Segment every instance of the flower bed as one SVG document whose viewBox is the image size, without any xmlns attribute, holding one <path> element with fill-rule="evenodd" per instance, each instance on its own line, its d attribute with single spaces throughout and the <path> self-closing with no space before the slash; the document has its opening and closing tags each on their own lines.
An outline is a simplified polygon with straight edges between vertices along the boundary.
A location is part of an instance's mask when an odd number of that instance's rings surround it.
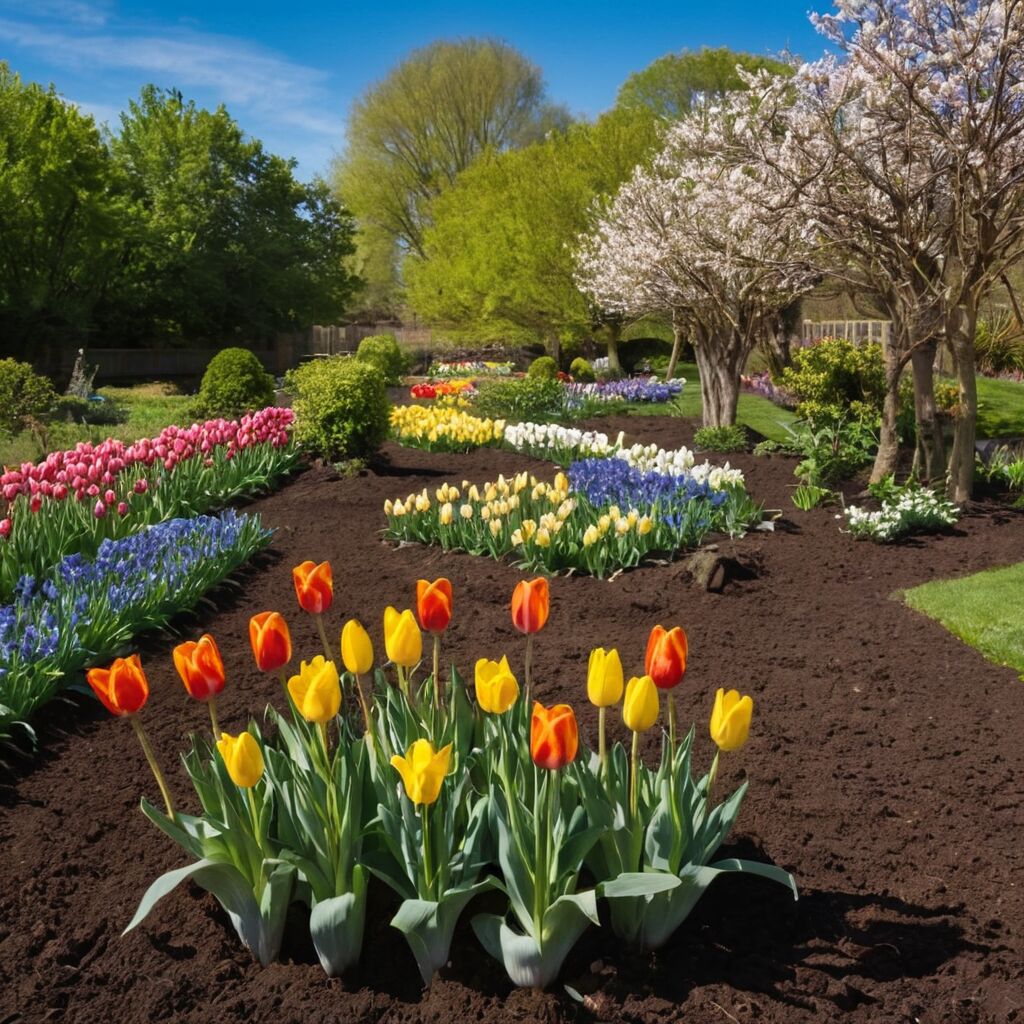
<svg viewBox="0 0 1024 1024">
<path fill-rule="evenodd" d="M 590 457 L 607 457 L 617 452 L 622 445 L 622 434 L 615 442 L 611 442 L 605 433 L 581 430 L 550 423 L 544 424 L 525 422 L 505 426 L 503 441 L 505 446 L 515 451 L 567 466 L 576 459 Z"/>
<path fill-rule="evenodd" d="M 508 376 L 512 374 L 514 366 L 512 362 L 481 361 L 466 360 L 453 362 L 433 362 L 428 370 L 428 376 L 432 378 L 449 378 L 465 376 Z"/>
<path fill-rule="evenodd" d="M 62 686 L 66 677 L 99 659 L 110 657 L 142 631 L 165 624 L 172 616 L 193 606 L 204 592 L 227 577 L 269 541 L 270 532 L 262 528 L 258 518 L 228 511 L 221 515 L 169 520 L 125 538 L 103 540 L 93 560 L 77 553 L 67 556 L 41 577 L 23 576 L 16 585 L 13 603 L 0 607 L 0 738 L 7 739 L 16 723 L 32 734 L 27 718 Z"/>
<path fill-rule="evenodd" d="M 458 380 L 441 380 L 434 382 L 423 382 L 413 385 L 410 389 L 410 397 L 417 399 L 426 400 L 463 395 L 468 397 L 476 393 L 473 379 L 460 379 Z"/>
<path fill-rule="evenodd" d="M 300 456 L 288 433 L 293 417 L 292 410 L 272 407 L 234 421 L 214 420 L 186 427 L 168 426 L 158 437 L 128 444 L 112 439 L 95 446 L 82 442 L 72 450 L 52 453 L 38 465 L 27 464 L 0 475 L 0 491 L 9 504 L 6 516 L 0 522 L 0 600 L 11 599 L 17 579 L 26 574 L 39 576 L 69 553 L 94 554 L 104 540 L 128 536 L 146 526 L 175 517 L 202 514 L 242 494 L 269 487 L 294 467 Z"/>
<path fill-rule="evenodd" d="M 397 440 L 402 444 L 427 450 L 455 452 L 465 451 L 501 440 L 504 434 L 505 424 L 503 420 L 482 419 L 465 412 L 465 403 L 455 398 L 448 404 L 429 407 L 412 405 L 393 407 L 390 414 L 390 425 Z"/>
<path fill-rule="evenodd" d="M 752 698 L 719 689 L 710 705 L 708 730 L 717 750 L 706 773 L 693 775 L 693 730 L 679 734 L 673 692 L 685 676 L 689 645 L 682 628 L 652 627 L 644 651 L 627 652 L 627 659 L 644 667 L 627 682 L 619 651 L 595 649 L 577 686 L 600 711 L 597 751 L 584 748 L 572 706 L 531 703 L 533 641 L 549 619 L 549 595 L 546 580 L 521 581 L 511 597 L 511 623 L 526 639 L 522 674 L 516 673 L 507 657 L 477 660 L 471 692 L 455 668 L 441 673 L 439 651 L 453 612 L 453 588 L 447 579 L 417 582 L 416 611 L 387 608 L 382 619 L 388 676 L 362 624 L 350 619 L 341 631 L 339 664 L 322 623 L 333 597 L 330 565 L 308 562 L 294 570 L 299 602 L 319 623 L 325 651 L 295 667 L 288 625 L 277 611 L 255 615 L 249 626 L 256 666 L 281 679 L 283 712 L 269 707 L 266 732 L 253 723 L 237 736 L 219 731 L 215 701 L 224 694 L 225 672 L 212 636 L 179 645 L 173 659 L 188 692 L 209 705 L 214 742 L 197 733 L 184 761 L 202 811 L 196 816 L 180 813 L 140 719 L 150 686 L 137 656 L 91 672 L 88 680 L 107 709 L 133 723 L 156 779 L 165 809 L 143 800 L 143 813 L 184 849 L 193 862 L 161 876 L 147 890 L 127 930 L 137 927 L 177 885 L 190 878 L 220 901 L 240 939 L 264 966 L 280 954 L 287 911 L 294 902 L 306 903 L 311 940 L 326 974 L 342 974 L 361 958 L 369 886 L 386 884 L 401 902 L 390 924 L 404 934 L 426 985 L 447 961 L 458 919 L 475 896 L 488 890 L 505 896 L 500 912 L 473 915 L 472 932 L 518 986 L 545 987 L 555 980 L 568 953 L 588 926 L 599 926 L 598 900 L 607 900 L 610 926 L 620 943 L 642 949 L 659 948 L 673 935 L 713 879 L 737 871 L 776 881 L 796 895 L 794 878 L 779 867 L 754 861 L 712 860 L 736 820 L 747 783 L 719 803 L 714 791 L 721 756 L 733 757 L 748 741 L 754 710 Z M 658 766 L 647 767 L 639 757 L 639 737 L 659 724 L 667 723 Z M 623 723 L 632 736 L 631 750 L 606 744 L 606 715 L 620 706 Z M 433 672 L 418 674 L 424 650 L 423 628 L 432 639 Z"/>
<path fill-rule="evenodd" d="M 880 543 L 888 542 L 913 533 L 928 532 L 943 529 L 954 524 L 959 519 L 959 511 L 956 505 L 931 490 L 909 487 L 881 501 L 881 510 L 869 511 L 857 506 L 849 506 L 844 511 L 846 530 L 857 539 L 870 539 Z"/>
<path fill-rule="evenodd" d="M 612 402 L 661 403 L 669 401 L 681 394 L 685 381 L 681 378 L 666 382 L 651 376 L 585 384 L 579 383 L 569 383 L 565 385 L 567 406 L 571 408 L 590 402 Z"/>
<path fill-rule="evenodd" d="M 412 541 L 499 558 L 512 553 L 518 566 L 551 573 L 579 569 L 600 577 L 621 569 L 635 566 L 654 552 L 669 554 L 699 544 L 710 531 L 740 534 L 760 518 L 760 511 L 741 485 L 723 486 L 717 490 L 691 476 L 671 476 L 642 472 L 615 458 L 587 460 L 572 465 L 569 477 L 560 472 L 550 484 L 525 473 L 462 490 L 445 482 L 431 495 L 428 490 L 385 503 L 386 536 L 397 541 Z"/>
</svg>

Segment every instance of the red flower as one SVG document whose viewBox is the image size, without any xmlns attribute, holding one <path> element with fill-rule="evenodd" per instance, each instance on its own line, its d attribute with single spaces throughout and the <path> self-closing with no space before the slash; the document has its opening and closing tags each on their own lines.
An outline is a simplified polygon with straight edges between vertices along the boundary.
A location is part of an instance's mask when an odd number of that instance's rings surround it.
<svg viewBox="0 0 1024 1024">
<path fill-rule="evenodd" d="M 648 642 L 645 659 L 645 674 L 650 676 L 659 689 L 672 689 L 681 682 L 685 674 L 688 646 L 686 634 L 679 626 L 667 631 L 660 625 L 656 625 L 651 631 Z"/>
</svg>

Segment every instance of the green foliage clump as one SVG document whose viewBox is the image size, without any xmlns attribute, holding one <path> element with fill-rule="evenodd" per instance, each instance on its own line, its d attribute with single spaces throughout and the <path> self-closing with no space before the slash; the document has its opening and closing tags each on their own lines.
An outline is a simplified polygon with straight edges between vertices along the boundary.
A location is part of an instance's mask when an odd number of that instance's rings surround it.
<svg viewBox="0 0 1024 1024">
<path fill-rule="evenodd" d="M 861 420 L 853 419 L 834 419 L 818 424 L 805 420 L 790 429 L 793 437 L 786 447 L 793 453 L 802 457 L 794 472 L 803 483 L 821 486 L 850 478 L 871 461 L 879 441 L 871 425 Z"/>
<path fill-rule="evenodd" d="M 595 381 L 595 373 L 589 361 L 581 357 L 577 357 L 570 365 L 570 374 L 574 380 L 583 383 L 590 383 Z"/>
<path fill-rule="evenodd" d="M 539 378 L 551 380 L 556 379 L 558 372 L 558 367 L 554 357 L 544 355 L 539 357 L 532 362 L 528 370 L 528 376 L 532 378 Z"/>
<path fill-rule="evenodd" d="M 620 363 L 627 374 L 638 373 L 645 365 L 655 369 L 655 362 L 662 360 L 663 371 L 667 367 L 672 348 L 671 343 L 659 338 L 647 337 L 620 342 L 618 350 Z"/>
<path fill-rule="evenodd" d="M 999 311 L 988 317 L 980 317 L 977 321 L 975 333 L 975 352 L 978 369 L 981 373 L 997 376 L 1004 373 L 1024 372 L 1024 338 L 1015 320 L 1008 311 Z"/>
<path fill-rule="evenodd" d="M 796 414 L 815 423 L 836 422 L 848 417 L 866 422 L 876 422 L 880 414 L 885 392 L 885 372 L 882 348 L 878 343 L 872 343 L 858 347 L 844 339 L 828 339 L 810 347 L 799 349 L 794 353 L 792 366 L 786 368 L 776 382 L 797 399 Z"/>
<path fill-rule="evenodd" d="M 341 357 L 334 357 L 306 363 L 286 374 L 286 386 L 294 396 L 295 425 L 294 432 L 297 441 L 310 453 L 333 462 L 355 458 L 367 458 L 375 452 L 388 431 L 388 407 L 384 376 L 380 368 L 373 363 Z"/>
<path fill-rule="evenodd" d="M 500 379 L 481 381 L 478 386 L 478 392 L 473 401 L 474 412 L 484 418 L 502 418 L 515 421 L 543 421 L 561 417 L 565 411 L 565 391 L 557 381 L 545 378 L 528 376 L 521 379 Z"/>
<path fill-rule="evenodd" d="M 365 337 L 359 344 L 356 356 L 358 360 L 377 366 L 382 372 L 386 385 L 391 386 L 400 384 L 408 366 L 408 360 L 395 335 L 389 333 Z"/>
<path fill-rule="evenodd" d="M 220 351 L 209 362 L 201 382 L 195 412 L 197 416 L 233 418 L 254 410 L 260 409 L 272 404 L 274 399 L 274 379 L 264 368 L 254 353 L 247 349 L 239 347 L 230 347 Z"/>
<path fill-rule="evenodd" d="M 53 420 L 60 422 L 66 422 L 99 426 L 110 426 L 126 423 L 129 417 L 129 408 L 124 404 L 115 400 L 93 401 L 69 395 L 59 397 L 53 411 Z"/>
<path fill-rule="evenodd" d="M 745 450 L 747 446 L 747 439 L 745 429 L 738 425 L 701 427 L 694 433 L 694 443 L 697 448 L 705 451 L 720 452 L 732 452 Z"/>
<path fill-rule="evenodd" d="M 48 378 L 36 373 L 30 364 L 10 358 L 0 359 L 0 394 L 3 398 L 0 408 L 0 435 L 12 435 L 47 416 L 54 406 L 57 399 L 52 385 Z"/>
</svg>

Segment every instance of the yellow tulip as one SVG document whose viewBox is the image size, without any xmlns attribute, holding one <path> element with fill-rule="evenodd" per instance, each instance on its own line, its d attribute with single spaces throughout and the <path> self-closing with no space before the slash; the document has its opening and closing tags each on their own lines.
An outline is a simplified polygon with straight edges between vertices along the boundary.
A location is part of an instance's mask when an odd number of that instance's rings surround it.
<svg viewBox="0 0 1024 1024">
<path fill-rule="evenodd" d="M 418 664 L 422 657 L 422 634 L 411 610 L 407 609 L 399 613 L 393 606 L 387 606 L 384 615 L 384 631 L 386 652 L 389 659 L 396 665 L 405 668 L 411 668 Z"/>
<path fill-rule="evenodd" d="M 442 525 L 451 525 L 453 518 L 453 508 L 451 502 L 445 502 L 442 506 L 439 513 L 439 520 Z"/>
<path fill-rule="evenodd" d="M 503 528 L 503 524 L 501 518 L 495 518 L 490 520 L 489 527 L 491 533 L 493 537 L 497 537 Z"/>
<path fill-rule="evenodd" d="M 536 544 L 540 547 L 549 547 L 551 542 L 551 537 L 549 529 L 545 527 L 541 527 L 537 532 L 536 537 Z"/>
<path fill-rule="evenodd" d="M 753 702 L 751 696 L 742 696 L 734 689 L 727 692 L 720 688 L 716 692 L 715 702 L 710 721 L 710 735 L 720 750 L 728 752 L 736 750 L 743 746 L 747 739 L 753 711 Z"/>
<path fill-rule="evenodd" d="M 555 477 L 553 483 L 554 488 L 560 491 L 568 491 L 569 487 L 569 482 L 565 472 L 558 472 Z"/>
<path fill-rule="evenodd" d="M 217 746 L 232 781 L 240 788 L 252 788 L 258 783 L 264 772 L 264 762 L 261 750 L 255 738 L 246 730 L 235 738 L 224 732 L 217 742 Z"/>
<path fill-rule="evenodd" d="M 502 656 L 500 662 L 480 658 L 475 665 L 475 687 L 477 702 L 483 711 L 493 714 L 501 714 L 508 710 L 518 698 L 519 688 L 517 681 L 511 670 L 506 656 Z"/>
<path fill-rule="evenodd" d="M 646 731 L 654 725 L 659 713 L 659 702 L 657 688 L 650 676 L 632 677 L 626 687 L 623 708 L 623 720 L 628 729 L 636 733 Z"/>
<path fill-rule="evenodd" d="M 346 622 L 341 634 L 341 648 L 342 660 L 346 670 L 356 675 L 363 675 L 370 671 L 373 665 L 373 647 L 368 633 L 358 620 L 353 619 Z"/>
<path fill-rule="evenodd" d="M 597 528 L 593 524 L 585 530 L 583 537 L 583 543 L 584 547 L 589 547 L 596 543 L 599 538 L 599 533 Z"/>
<path fill-rule="evenodd" d="M 472 505 L 468 503 L 460 505 L 460 516 L 467 521 L 473 518 L 474 510 Z"/>
<path fill-rule="evenodd" d="M 587 688 L 590 702 L 600 708 L 615 705 L 621 698 L 623 693 L 624 675 L 620 657 L 616 648 L 606 652 L 602 647 L 592 650 L 589 658 Z"/>
<path fill-rule="evenodd" d="M 400 774 L 408 798 L 415 804 L 431 805 L 437 800 L 443 780 L 448 772 L 452 745 L 448 745 L 436 752 L 430 741 L 425 739 L 418 739 L 409 747 L 404 757 L 397 755 L 392 756 L 391 763 Z"/>
<path fill-rule="evenodd" d="M 307 721 L 320 724 L 328 722 L 338 714 L 341 702 L 341 694 L 338 670 L 333 661 L 326 660 L 324 656 L 318 655 L 309 662 L 302 661 L 299 673 L 288 680 L 288 691 L 298 710 Z"/>
</svg>

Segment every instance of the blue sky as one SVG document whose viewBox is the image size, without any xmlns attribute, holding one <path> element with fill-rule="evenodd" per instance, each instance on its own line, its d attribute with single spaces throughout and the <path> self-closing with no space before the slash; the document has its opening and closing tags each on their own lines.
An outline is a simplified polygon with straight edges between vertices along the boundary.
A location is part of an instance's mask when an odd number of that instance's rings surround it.
<svg viewBox="0 0 1024 1024">
<path fill-rule="evenodd" d="M 54 83 L 65 97 L 116 126 L 119 109 L 147 82 L 178 89 L 201 105 L 224 103 L 246 131 L 261 138 L 272 151 L 297 158 L 302 177 L 324 172 L 343 144 L 345 114 L 352 99 L 381 77 L 409 50 L 438 38 L 493 34 L 516 46 L 543 69 L 551 99 L 565 103 L 576 114 L 595 115 L 612 104 L 619 84 L 631 72 L 672 50 L 724 45 L 763 54 L 785 48 L 804 57 L 819 56 L 823 44 L 808 22 L 807 9 L 829 9 L 826 0 L 655 0 L 639 5 L 606 2 L 488 3 L 330 2 L 326 0 L 273 4 L 184 0 L 173 4 L 127 0 L 0 0 L 0 56 L 26 78 Z"/>
</svg>

